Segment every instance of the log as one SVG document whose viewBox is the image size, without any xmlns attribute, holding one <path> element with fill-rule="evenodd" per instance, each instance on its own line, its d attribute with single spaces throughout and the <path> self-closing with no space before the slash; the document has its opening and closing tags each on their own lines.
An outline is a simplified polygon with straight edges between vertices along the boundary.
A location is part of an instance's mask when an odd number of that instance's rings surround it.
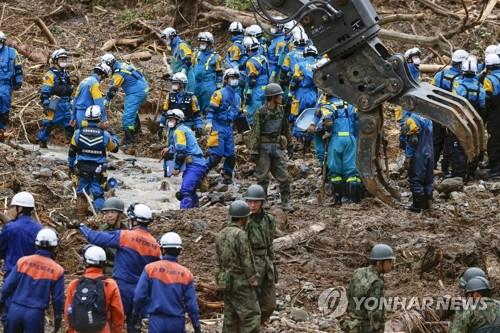
<svg viewBox="0 0 500 333">
<path fill-rule="evenodd" d="M 9 45 L 13 47 L 22 55 L 27 58 L 36 63 L 43 64 L 47 63 L 48 58 L 48 54 L 40 53 L 42 52 L 37 52 L 34 50 L 29 46 L 23 43 L 10 39 L 8 42 Z"/>
<path fill-rule="evenodd" d="M 134 53 L 123 56 L 123 60 L 150 60 L 152 56 L 148 51 L 141 51 L 137 52 L 134 52 Z"/>
<path fill-rule="evenodd" d="M 421 64 L 419 67 L 420 71 L 423 73 L 435 73 L 443 69 L 446 69 L 450 67 L 451 66 L 446 65 L 434 64 Z"/>
<path fill-rule="evenodd" d="M 145 39 L 143 38 L 119 38 L 117 39 L 111 39 L 105 42 L 103 45 L 100 49 L 100 50 L 105 52 L 111 50 L 113 47 L 118 46 L 125 46 L 134 48 L 138 47 L 141 43 L 143 43 Z"/>
<path fill-rule="evenodd" d="M 58 44 L 55 38 L 43 21 L 38 17 L 34 19 L 34 22 L 41 30 L 51 45 L 58 45 Z"/>
<path fill-rule="evenodd" d="M 400 14 L 388 15 L 381 18 L 379 22 L 379 25 L 383 25 L 394 22 L 405 21 L 410 21 L 423 20 L 424 18 L 424 13 L 419 13 L 417 14 Z"/>
<path fill-rule="evenodd" d="M 305 228 L 297 231 L 289 235 L 274 239 L 273 244 L 273 250 L 278 251 L 288 249 L 306 241 L 313 236 L 318 234 L 326 229 L 326 224 L 322 223 L 316 223 Z"/>
</svg>

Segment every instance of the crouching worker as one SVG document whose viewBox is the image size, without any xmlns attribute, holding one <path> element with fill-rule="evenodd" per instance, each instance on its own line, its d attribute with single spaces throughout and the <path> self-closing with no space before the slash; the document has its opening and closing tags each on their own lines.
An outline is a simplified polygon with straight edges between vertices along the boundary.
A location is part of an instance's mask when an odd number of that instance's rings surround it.
<svg viewBox="0 0 500 333">
<path fill-rule="evenodd" d="M 168 142 L 167 146 L 162 152 L 164 156 L 169 155 L 174 161 L 174 169 L 172 173 L 175 177 L 179 175 L 182 167 L 185 166 L 182 177 L 182 185 L 176 196 L 180 203 L 180 208 L 185 209 L 194 208 L 199 206 L 199 199 L 196 192 L 207 172 L 207 164 L 202 151 L 198 144 L 194 132 L 189 128 L 183 124 L 184 118 L 184 113 L 178 109 L 168 110 L 166 115 L 167 123 L 169 129 Z"/>
<path fill-rule="evenodd" d="M 433 146 L 432 121 L 409 112 L 404 111 L 402 133 L 405 138 L 406 143 L 405 148 L 406 164 L 409 165 L 408 179 L 413 198 L 413 202 L 409 209 L 410 211 L 417 212 L 430 208 L 432 200 L 433 184 L 434 155 Z"/>
<path fill-rule="evenodd" d="M 148 332 L 153 333 L 181 333 L 186 332 L 185 327 L 185 312 L 187 311 L 190 317 L 195 333 L 201 333 L 200 322 L 200 315 L 192 273 L 188 269 L 177 263 L 177 259 L 182 249 L 182 241 L 179 235 L 174 232 L 168 232 L 162 236 L 159 242 L 162 254 L 161 260 L 147 265 L 142 273 L 136 288 L 134 296 L 134 310 L 138 315 L 145 312 L 149 315 L 149 325 Z"/>
<path fill-rule="evenodd" d="M 116 281 L 110 278 L 105 278 L 103 270 L 106 263 L 106 254 L 103 248 L 89 244 L 84 253 L 84 261 L 86 268 L 82 278 L 71 281 L 68 286 L 64 312 L 65 316 L 65 320 L 68 326 L 68 333 L 87 332 L 110 333 L 118 333 L 123 331 L 125 317 L 120 293 Z M 90 294 L 95 297 L 86 297 Z"/>
<path fill-rule="evenodd" d="M 112 136 L 109 132 L 99 127 L 99 123 L 101 118 L 101 110 L 99 106 L 94 105 L 87 108 L 85 115 L 84 127 L 76 130 L 71 141 L 68 156 L 69 172 L 71 176 L 75 174 L 75 166 L 77 170 L 78 182 L 76 191 L 80 202 L 85 202 L 85 195 L 93 195 L 93 202 L 95 210 L 100 211 L 104 204 L 104 192 L 103 185 L 107 179 L 104 175 L 106 168 L 106 157 L 107 151 L 118 152 L 118 140 Z M 86 209 L 78 210 L 77 214 L 81 217 L 86 216 Z"/>
</svg>

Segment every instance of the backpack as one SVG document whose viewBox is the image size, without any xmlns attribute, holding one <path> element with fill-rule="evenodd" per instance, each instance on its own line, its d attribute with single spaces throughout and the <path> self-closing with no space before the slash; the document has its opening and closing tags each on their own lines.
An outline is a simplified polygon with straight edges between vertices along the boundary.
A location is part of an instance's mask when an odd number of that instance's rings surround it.
<svg viewBox="0 0 500 333">
<path fill-rule="evenodd" d="M 69 322 L 72 328 L 81 333 L 92 333 L 101 331 L 106 326 L 106 305 L 104 289 L 104 284 L 101 278 L 95 279 L 91 279 L 83 277 L 79 281 L 76 291 L 73 298 L 71 308 L 69 311 Z"/>
</svg>

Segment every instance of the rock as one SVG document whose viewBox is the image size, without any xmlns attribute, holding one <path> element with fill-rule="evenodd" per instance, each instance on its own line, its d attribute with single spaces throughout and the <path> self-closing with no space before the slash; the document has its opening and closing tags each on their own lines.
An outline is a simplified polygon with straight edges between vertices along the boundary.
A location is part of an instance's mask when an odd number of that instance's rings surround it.
<svg viewBox="0 0 500 333">
<path fill-rule="evenodd" d="M 290 318 L 296 322 L 302 322 L 307 320 L 308 318 L 308 314 L 305 310 L 298 308 L 292 308 L 292 309 L 289 316 L 290 316 Z"/>
<path fill-rule="evenodd" d="M 456 202 L 459 203 L 463 203 L 466 201 L 467 197 L 467 195 L 466 194 L 462 192 L 457 192 L 455 191 L 450 193 L 450 198 Z"/>
<path fill-rule="evenodd" d="M 110 160 L 112 161 L 108 161 L 107 165 L 107 169 L 110 170 L 115 170 L 123 166 L 127 162 L 123 160 Z"/>
<path fill-rule="evenodd" d="M 442 193 L 446 193 L 448 194 L 452 192 L 461 191 L 463 190 L 464 184 L 463 179 L 460 177 L 456 177 L 452 178 L 449 178 L 445 179 L 438 185 L 437 190 Z"/>
<path fill-rule="evenodd" d="M 43 177 L 48 178 L 52 177 L 53 173 L 51 169 L 47 168 L 41 168 L 37 173 L 38 177 Z"/>
<path fill-rule="evenodd" d="M 300 175 L 303 177 L 307 176 L 307 175 L 310 171 L 310 167 L 308 165 L 304 164 L 303 163 L 300 167 Z"/>
<path fill-rule="evenodd" d="M 63 181 L 69 178 L 69 177 L 64 171 L 60 170 L 56 170 L 54 173 L 54 177 L 55 176 L 57 180 Z"/>
<path fill-rule="evenodd" d="M 160 188 L 161 191 L 166 191 L 170 190 L 170 186 L 168 182 L 166 181 L 162 181 Z"/>
<path fill-rule="evenodd" d="M 208 227 L 208 223 L 206 221 L 200 220 L 193 220 L 191 223 L 194 228 L 199 232 L 206 230 Z"/>
<path fill-rule="evenodd" d="M 228 189 L 228 185 L 226 184 L 220 183 L 216 185 L 215 184 L 214 191 L 221 192 L 226 192 Z"/>
<path fill-rule="evenodd" d="M 500 192 L 500 182 L 485 182 L 484 184 L 487 190 L 493 193 L 496 193 Z"/>
<path fill-rule="evenodd" d="M 216 192 L 209 194 L 209 199 L 212 204 L 219 203 L 224 203 L 224 193 Z"/>
</svg>

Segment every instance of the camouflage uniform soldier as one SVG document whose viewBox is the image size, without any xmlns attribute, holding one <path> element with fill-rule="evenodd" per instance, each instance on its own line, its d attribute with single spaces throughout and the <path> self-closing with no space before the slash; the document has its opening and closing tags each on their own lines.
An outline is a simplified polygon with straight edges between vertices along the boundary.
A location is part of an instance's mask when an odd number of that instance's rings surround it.
<svg viewBox="0 0 500 333">
<path fill-rule="evenodd" d="M 260 277 L 260 288 L 259 301 L 261 312 L 261 323 L 263 324 L 272 314 L 276 306 L 275 283 L 277 279 L 277 273 L 273 264 L 273 251 L 272 246 L 276 228 L 276 223 L 274 219 L 270 214 L 266 213 L 263 207 L 266 195 L 263 188 L 259 185 L 251 185 L 248 189 L 244 198 L 249 206 L 251 213 L 249 220 L 246 226 L 246 230 L 254 258 L 256 270 Z"/>
<path fill-rule="evenodd" d="M 101 231 L 107 231 L 120 230 L 127 229 L 125 225 L 121 223 L 121 220 L 124 216 L 124 211 L 125 207 L 124 203 L 120 198 L 113 197 L 106 200 L 102 209 L 104 216 L 104 220 L 102 224 L 100 224 L 99 229 Z M 114 267 L 114 261 L 117 249 L 112 248 L 105 248 L 106 255 L 107 259 L 104 269 L 104 273 L 107 275 L 111 275 Z"/>
<path fill-rule="evenodd" d="M 473 301 L 467 303 L 472 307 L 464 309 L 464 311 L 456 314 L 451 324 L 449 331 L 449 333 L 455 333 L 496 332 L 500 331 L 500 303 L 491 298 L 490 299 L 491 289 L 488 281 L 485 277 L 480 276 L 470 279 L 467 283 L 465 289 L 466 296 L 468 300 L 472 299 Z"/>
<path fill-rule="evenodd" d="M 347 291 L 348 301 L 348 318 L 342 321 L 341 326 L 344 332 L 351 333 L 383 333 L 385 325 L 385 310 L 382 305 L 384 294 L 384 281 L 381 274 L 391 272 L 395 256 L 391 247 L 385 244 L 377 244 L 372 248 L 370 260 L 372 264 L 368 267 L 361 268 L 355 271 L 351 280 Z M 364 298 L 367 300 L 367 303 L 358 301 Z M 374 306 L 375 299 L 378 303 Z"/>
<path fill-rule="evenodd" d="M 279 183 L 280 187 L 281 202 L 284 210 L 292 210 L 289 200 L 290 194 L 290 182 L 284 150 L 287 149 L 290 158 L 293 153 L 293 147 L 287 117 L 281 104 L 283 99 L 283 90 L 277 83 L 271 83 L 265 87 L 265 92 L 267 103 L 254 113 L 254 119 L 250 141 L 251 160 L 256 164 L 256 175 L 259 185 L 262 185 L 266 194 L 269 181 L 268 177 L 269 171 Z"/>
<path fill-rule="evenodd" d="M 229 214 L 231 218 L 231 223 L 224 228 L 217 236 L 216 241 L 216 252 L 218 264 L 216 279 L 218 285 L 224 294 L 224 312 L 223 333 L 256 333 L 260 332 L 260 319 L 261 315 L 255 287 L 258 287 L 259 277 L 255 270 L 254 264 L 249 242 L 244 229 L 251 211 L 245 201 L 237 200 L 232 203 L 229 209 Z"/>
</svg>

